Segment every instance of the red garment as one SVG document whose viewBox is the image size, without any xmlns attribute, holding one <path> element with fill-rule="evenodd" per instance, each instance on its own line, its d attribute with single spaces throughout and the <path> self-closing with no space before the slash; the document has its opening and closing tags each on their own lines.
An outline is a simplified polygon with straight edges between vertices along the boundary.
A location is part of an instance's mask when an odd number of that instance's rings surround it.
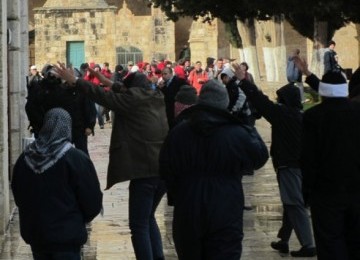
<svg viewBox="0 0 360 260">
<path fill-rule="evenodd" d="M 162 71 L 165 67 L 166 66 L 165 62 L 161 62 L 157 64 L 157 68 Z"/>
<path fill-rule="evenodd" d="M 106 78 L 111 79 L 112 75 L 111 71 L 105 68 L 104 67 L 101 71 L 101 75 L 102 73 Z"/>
<path fill-rule="evenodd" d="M 88 74 L 86 76 L 85 74 L 84 80 L 88 81 L 97 86 L 99 86 L 101 83 L 99 79 L 95 77 Z"/>
<path fill-rule="evenodd" d="M 188 79 L 189 83 L 196 89 L 197 93 L 197 95 L 199 95 L 201 88 L 203 85 L 203 84 L 207 82 L 209 78 L 205 70 L 196 71 L 194 68 L 190 73 Z"/>
<path fill-rule="evenodd" d="M 174 106 L 174 114 L 175 118 L 184 110 L 194 105 L 184 104 L 177 101 L 175 101 Z"/>
<path fill-rule="evenodd" d="M 174 69 L 174 71 L 177 77 L 184 79 L 188 79 L 186 77 L 186 74 L 183 66 L 179 65 L 177 65 Z"/>
</svg>

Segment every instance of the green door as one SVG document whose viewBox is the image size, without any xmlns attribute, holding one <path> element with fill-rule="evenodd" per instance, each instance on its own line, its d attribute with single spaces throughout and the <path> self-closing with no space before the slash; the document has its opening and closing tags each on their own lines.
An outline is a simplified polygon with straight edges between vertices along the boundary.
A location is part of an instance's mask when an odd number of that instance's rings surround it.
<svg viewBox="0 0 360 260">
<path fill-rule="evenodd" d="M 85 62 L 85 58 L 84 43 L 83 41 L 76 41 L 72 42 L 67 42 L 67 65 L 71 65 L 70 64 L 75 68 L 79 69 L 81 64 Z"/>
</svg>

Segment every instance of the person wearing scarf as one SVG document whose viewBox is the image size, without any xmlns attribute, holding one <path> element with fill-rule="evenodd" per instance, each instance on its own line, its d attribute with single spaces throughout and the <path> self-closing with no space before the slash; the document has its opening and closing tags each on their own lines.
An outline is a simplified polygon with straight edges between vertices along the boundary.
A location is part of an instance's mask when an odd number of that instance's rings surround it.
<svg viewBox="0 0 360 260">
<path fill-rule="evenodd" d="M 72 121 L 68 112 L 61 108 L 53 108 L 47 112 L 44 118 L 44 123 L 39 133 L 39 137 L 32 143 L 28 145 L 18 159 L 14 167 L 11 186 L 16 204 L 19 210 L 20 226 L 21 235 L 25 242 L 31 246 L 34 259 L 75 259 L 80 260 L 80 249 L 87 239 L 87 233 L 85 224 L 93 220 L 100 212 L 102 208 L 102 194 L 94 165 L 84 152 L 73 147 L 71 143 L 71 127 Z"/>
</svg>

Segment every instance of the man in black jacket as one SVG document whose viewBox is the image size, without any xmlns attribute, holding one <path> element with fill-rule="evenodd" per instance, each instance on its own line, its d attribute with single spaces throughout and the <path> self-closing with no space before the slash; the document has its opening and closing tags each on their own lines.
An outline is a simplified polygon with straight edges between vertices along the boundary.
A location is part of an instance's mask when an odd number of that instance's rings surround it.
<svg viewBox="0 0 360 260">
<path fill-rule="evenodd" d="M 180 260 L 218 259 L 235 260 L 240 259 L 242 251 L 244 198 L 241 180 L 244 173 L 251 169 L 257 169 L 263 166 L 269 157 L 265 144 L 254 128 L 244 125 L 227 111 L 229 101 L 227 91 L 218 81 L 212 80 L 203 85 L 196 105 L 184 110 L 189 115 L 171 130 L 162 148 L 160 155 L 160 172 L 167 182 L 168 191 L 174 200 L 173 236 L 177 253 Z"/>
<path fill-rule="evenodd" d="M 41 80 L 38 85 L 34 86 L 29 91 L 25 108 L 33 132 L 36 138 L 42 126 L 45 113 L 52 108 L 59 107 L 63 108 L 71 115 L 73 123 L 72 126 L 72 141 L 75 147 L 83 151 L 88 155 L 87 140 L 88 136 L 94 133 L 94 128 L 96 121 L 96 113 L 95 104 L 85 95 L 75 89 L 67 87 L 67 85 L 62 83 L 61 80 L 52 75 L 52 65 L 48 65 L 44 67 L 42 73 L 45 78 Z"/>
<path fill-rule="evenodd" d="M 164 95 L 165 104 L 166 108 L 166 112 L 169 128 L 170 130 L 174 125 L 175 111 L 174 107 L 175 101 L 175 97 L 179 90 L 181 86 L 186 85 L 187 85 L 187 83 L 185 79 L 180 78 L 173 74 L 173 72 L 172 68 L 167 67 L 163 69 L 162 73 L 162 77 L 163 81 L 159 83 L 159 87 Z"/>
<path fill-rule="evenodd" d="M 309 218 L 304 202 L 302 191 L 302 174 L 300 168 L 301 138 L 302 126 L 302 107 L 299 89 L 292 84 L 285 85 L 276 92 L 278 97 L 278 104 L 274 103 L 255 86 L 245 79 L 245 75 L 241 70 L 239 65 L 234 65 L 236 76 L 240 81 L 239 85 L 258 112 L 272 125 L 272 139 L 270 155 L 272 156 L 273 164 L 277 174 L 281 200 L 284 208 L 282 226 L 278 234 L 280 241 L 271 243 L 271 247 L 283 253 L 289 253 L 289 248 L 288 244 L 293 228 L 302 247 L 300 250 L 290 252 L 293 257 L 311 257 L 316 255 Z"/>
<path fill-rule="evenodd" d="M 360 109 L 358 100 L 360 91 L 359 70 L 350 81 L 350 93 L 344 76 L 339 72 L 328 72 L 320 80 L 308 70 L 307 65 L 304 61 L 298 60 L 297 65 L 307 77 L 306 81 L 322 98 L 322 102 L 306 111 L 304 115 L 304 140 L 302 156 L 302 169 L 304 176 L 304 192 L 309 198 L 315 238 L 319 260 L 326 259 L 343 260 L 360 259 L 359 235 L 360 231 L 360 169 L 359 165 L 360 143 Z"/>
<path fill-rule="evenodd" d="M 335 49 L 336 44 L 335 41 L 331 40 L 328 45 L 328 47 L 324 55 L 324 74 L 326 74 L 328 72 L 341 72 L 341 68 L 339 64 L 338 63 L 338 56 L 334 49 Z"/>
</svg>

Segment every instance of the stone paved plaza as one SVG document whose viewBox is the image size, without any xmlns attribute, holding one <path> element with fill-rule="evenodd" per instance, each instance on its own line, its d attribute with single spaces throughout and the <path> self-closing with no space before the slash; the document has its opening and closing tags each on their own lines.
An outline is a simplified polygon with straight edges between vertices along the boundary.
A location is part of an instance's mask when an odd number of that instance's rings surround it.
<svg viewBox="0 0 360 260">
<path fill-rule="evenodd" d="M 276 239 L 277 231 L 280 225 L 281 215 L 281 208 L 275 174 L 270 159 L 265 167 L 255 172 L 255 176 L 245 176 L 243 180 L 246 200 L 246 205 L 251 205 L 253 210 L 244 212 L 244 229 L 245 235 L 243 243 L 243 252 L 241 260 L 263 260 L 290 259 L 292 256 L 281 256 L 269 247 L 270 242 Z M 83 251 L 83 260 L 120 260 L 135 259 L 132 247 L 128 223 L 128 182 L 115 185 L 111 190 L 104 191 L 104 216 L 98 216 L 89 226 L 90 235 Z M 21 260 L 32 259 L 30 249 L 20 237 L 18 215 L 16 210 L 14 210 L 12 222 L 10 223 L 9 230 L 2 244 L 0 255 L 0 260 Z M 107 124 L 102 131 L 97 126 L 95 136 L 89 138 L 89 148 L 91 156 L 97 170 L 102 187 L 105 187 L 111 125 Z M 167 206 L 164 199 L 157 210 L 157 219 L 163 236 L 164 250 L 167 260 L 173 260 L 177 259 L 173 241 L 171 228 L 172 208 Z M 270 145 L 270 127 L 263 119 L 257 122 L 257 128 L 267 144 Z M 296 250 L 301 247 L 293 234 L 290 246 L 290 250 Z"/>
</svg>

